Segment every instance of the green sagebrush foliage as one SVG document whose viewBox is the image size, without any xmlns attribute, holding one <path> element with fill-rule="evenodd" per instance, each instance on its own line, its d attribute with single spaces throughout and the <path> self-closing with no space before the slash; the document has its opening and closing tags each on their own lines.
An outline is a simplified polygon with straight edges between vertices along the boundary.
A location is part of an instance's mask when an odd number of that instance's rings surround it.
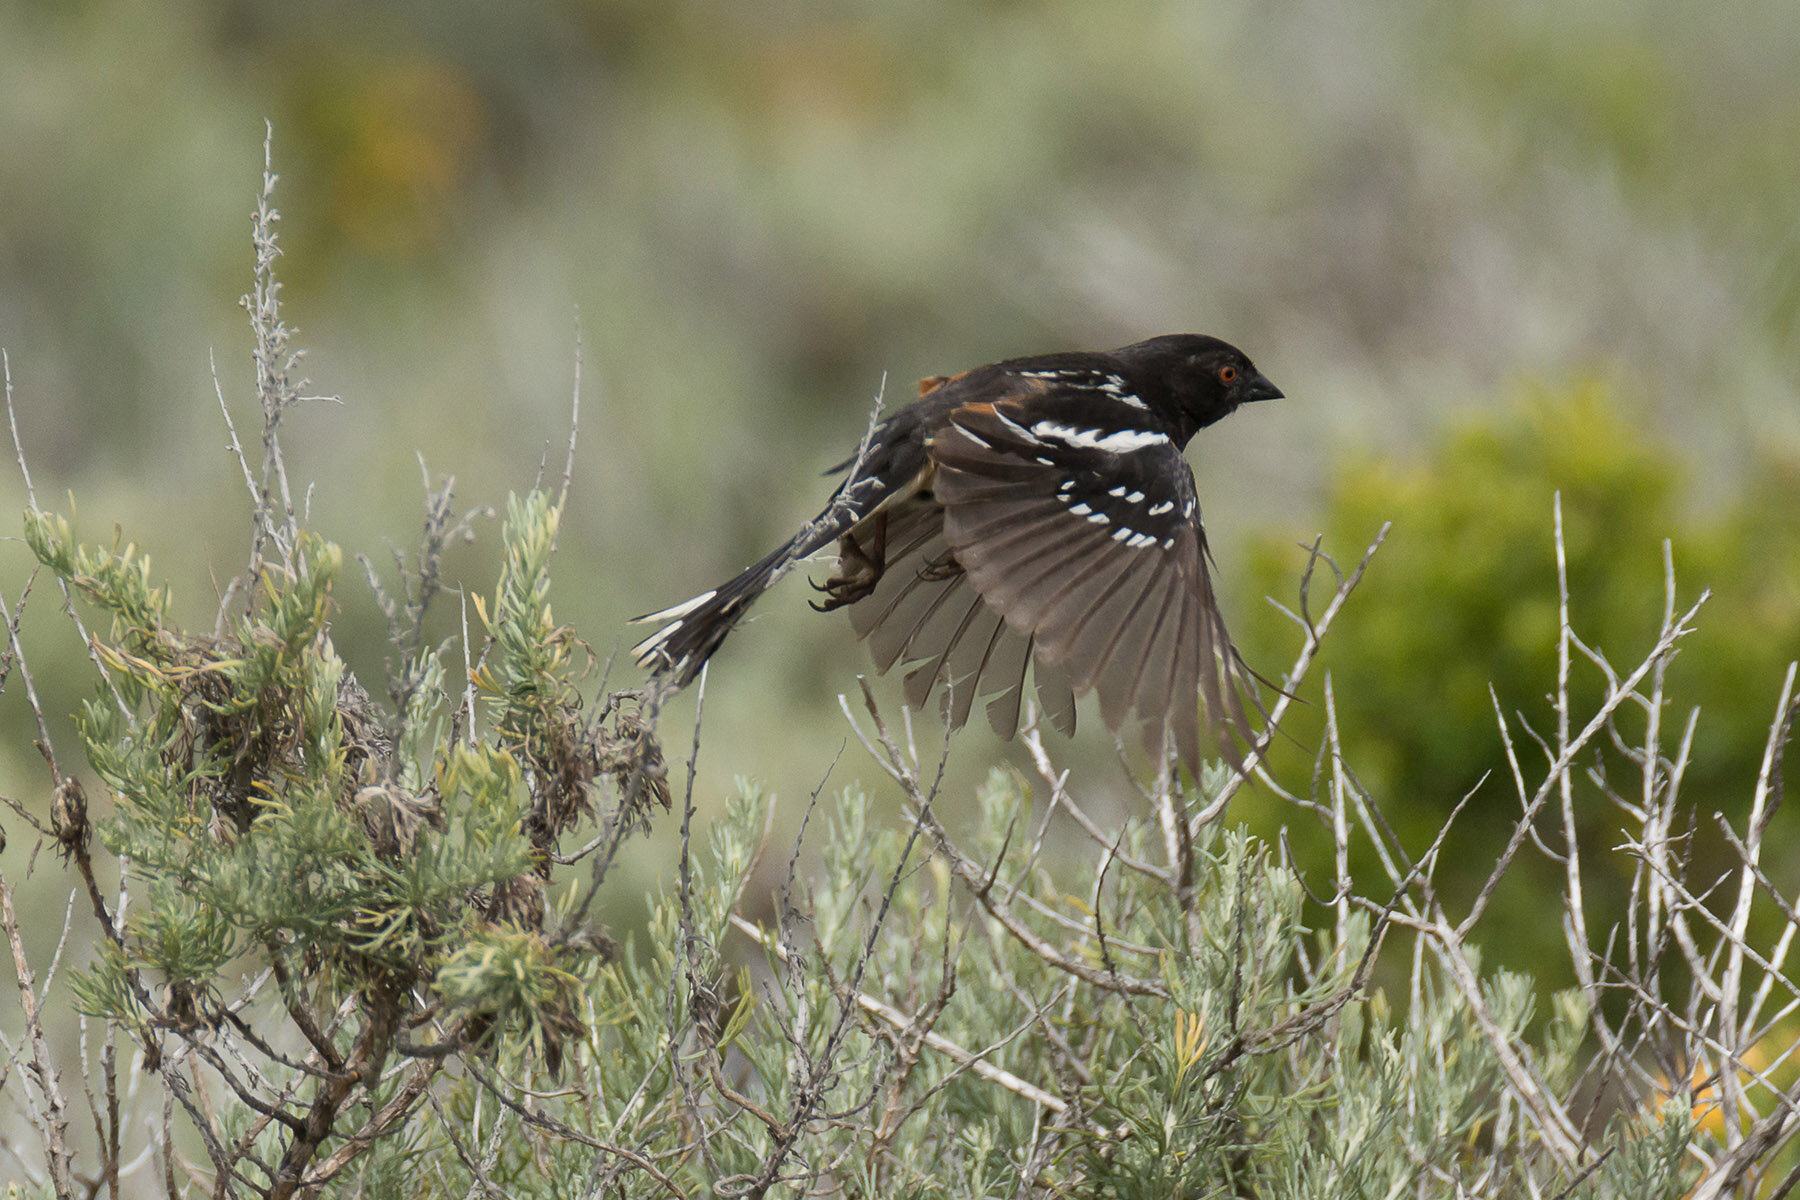
<svg viewBox="0 0 1800 1200">
<path fill-rule="evenodd" d="M 273 971 L 289 1015 L 314 1038 L 329 1036 L 341 1061 L 379 1070 L 393 1051 L 398 1024 L 430 1013 L 465 1030 L 502 1031 L 542 1048 L 574 1029 L 576 1000 L 596 961 L 591 946 L 578 940 L 552 944 L 542 930 L 542 908 L 517 899 L 541 894 L 544 852 L 527 829 L 544 807 L 531 772 L 545 761 L 544 740 L 564 738 L 576 697 L 542 591 L 558 510 L 537 493 L 513 504 L 483 683 L 492 735 L 470 739 L 458 689 L 445 689 L 440 650 L 422 656 L 403 722 L 391 722 L 348 676 L 330 641 L 333 594 L 343 563 L 339 549 L 313 533 L 301 532 L 285 565 L 266 564 L 248 607 L 221 636 L 191 635 L 168 624 L 167 589 L 152 585 L 149 559 L 135 548 L 79 546 L 66 518 L 28 512 L 25 535 L 36 556 L 108 619 L 92 650 L 103 677 L 78 719 L 87 759 L 114 802 L 95 828 L 106 849 L 127 862 L 141 893 L 116 941 L 101 941 L 101 957 L 73 985 L 83 1013 L 119 1022 L 149 1048 L 163 1027 L 194 1028 L 233 1020 L 220 1001 L 243 975 Z"/>
<path fill-rule="evenodd" d="M 123 930 L 74 985 L 83 1012 L 117 1022 L 151 1053 L 175 1033 L 223 1073 L 215 1046 L 254 1057 L 263 1087 L 217 1093 L 216 1133 L 249 1149 L 236 1174 L 255 1188 L 309 1136 L 259 1118 L 254 1103 L 315 1107 L 333 1081 L 321 1048 L 299 1068 L 290 1021 L 325 1039 L 337 1064 L 365 1071 L 355 1101 L 309 1149 L 323 1159 L 399 1108 L 325 1186 L 334 1195 L 460 1196 L 485 1185 L 514 1196 L 747 1194 L 809 1183 L 861 1196 L 990 1197 L 1020 1185 L 1076 1196 L 1382 1196 L 1466 1180 L 1491 1189 L 1566 1186 L 1571 1197 L 1679 1196 L 1693 1115 L 1685 1096 L 1616 1113 L 1584 1175 L 1555 1164 L 1515 1110 L 1494 1047 L 1509 1044 L 1555 1090 L 1575 1073 L 1588 1013 L 1578 993 L 1559 994 L 1540 1016 L 1529 980 L 1501 971 L 1481 984 L 1494 1030 L 1478 1029 L 1464 997 L 1421 955 L 1404 996 L 1365 986 L 1372 963 L 1404 944 L 1381 924 L 1380 905 L 1321 907 L 1282 859 L 1249 833 L 1203 829 L 1185 885 L 1128 866 L 1156 857 L 1154 826 L 1132 821 L 1110 854 L 1052 871 L 1017 844 L 1032 802 L 1021 778 L 996 770 L 979 796 L 975 836 L 961 852 L 985 864 L 1021 928 L 1069 950 L 1093 974 L 1079 979 L 973 903 L 914 825 L 875 823 L 862 793 L 849 789 L 825 814 L 817 876 L 786 878 L 772 929 L 739 917 L 766 854 L 766 806 L 748 783 L 673 885 L 652 898 L 648 924 L 614 949 L 569 934 L 542 902 L 553 835 L 591 815 L 596 775 L 614 771 L 627 831 L 631 754 L 583 736 L 567 631 L 554 622 L 546 596 L 558 508 L 535 492 L 509 505 L 501 581 L 479 612 L 491 637 L 472 678 L 485 700 L 472 726 L 433 651 L 409 674 L 400 753 L 330 647 L 330 614 L 341 555 L 316 535 L 299 536 L 288 568 L 267 568 L 248 611 L 220 638 L 177 631 L 141 552 L 80 546 L 61 517 L 28 517 L 32 550 L 109 619 L 94 648 L 105 677 L 80 722 L 89 760 L 115 801 L 97 827 L 105 846 L 129 862 L 140 890 Z M 223 1002 L 266 967 L 280 988 L 227 1014 Z M 429 1071 L 430 1104 L 407 1090 Z"/>
<path fill-rule="evenodd" d="M 852 1197 L 977 1197 L 1013 1194 L 1025 1178 L 1042 1194 L 1121 1197 L 1248 1195 L 1288 1198 L 1436 1194 L 1460 1181 L 1487 1194 L 1521 1194 L 1560 1178 L 1511 1106 L 1494 1050 L 1455 991 L 1427 965 L 1411 998 L 1357 990 L 1354 980 L 1372 931 L 1366 913 L 1335 929 L 1309 929 L 1304 888 L 1259 841 L 1240 832 L 1209 834 L 1200 849 L 1192 920 L 1171 890 L 1113 863 L 1079 898 L 1055 872 L 1023 864 L 1005 833 L 1030 817 L 1029 798 L 1017 777 L 996 771 L 979 798 L 982 831 L 969 852 L 1001 863 L 994 886 L 1068 916 L 1105 911 L 1109 943 L 1089 945 L 1088 962 L 1151 981 L 1164 995 L 1125 997 L 1071 980 L 958 898 L 946 873 L 909 846 L 905 828 L 872 826 L 863 794 L 844 791 L 819 838 L 824 862 L 785 931 L 751 940 L 730 919 L 762 854 L 763 802 L 746 787 L 694 863 L 692 890 L 654 896 L 649 924 L 596 979 L 586 1005 L 588 1033 L 565 1094 L 542 1099 L 539 1111 L 660 1164 L 667 1186 L 588 1144 L 513 1136 L 514 1115 L 459 1094 L 454 1137 L 496 1151 L 485 1176 L 511 1196 L 749 1192 L 789 1124 L 801 1131 L 776 1178 Z M 1609 1156 L 1567 1196 L 1676 1197 L 1684 1191 L 1683 1157 L 1693 1125 L 1686 1102 L 1617 1115 L 1595 1151 Z M 1559 995 L 1546 1019 L 1537 1018 L 1530 981 L 1501 971 L 1483 985 L 1498 1031 L 1556 1087 L 1575 1073 L 1587 1014 L 1577 994 Z M 398 1174 L 403 1162 L 432 1164 L 411 1177 L 415 1195 L 461 1196 L 474 1182 L 437 1128 L 412 1145 L 392 1144 L 367 1169 Z M 852 983 L 867 952 L 861 983 L 912 1023 L 889 1024 L 861 1010 Z M 976 1074 L 942 1044 L 973 1052 L 1012 1082 Z M 1070 1103 L 1057 1113 L 1013 1085 L 1037 1085 Z M 891 890 L 891 910 L 870 946 L 870 920 Z M 1155 852 L 1135 833 L 1119 846 L 1126 856 Z M 1036 918 L 1043 936 L 1058 936 L 1055 919 Z"/>
</svg>

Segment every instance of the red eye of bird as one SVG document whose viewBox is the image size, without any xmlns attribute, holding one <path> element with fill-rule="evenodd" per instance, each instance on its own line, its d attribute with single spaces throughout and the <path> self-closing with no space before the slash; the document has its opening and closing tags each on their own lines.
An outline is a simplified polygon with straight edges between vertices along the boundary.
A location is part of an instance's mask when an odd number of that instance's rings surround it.
<svg viewBox="0 0 1800 1200">
<path fill-rule="evenodd" d="M 1234 366 L 1227 365 L 1219 369 L 1218 376 L 1223 383 L 1230 384 L 1235 381 L 1238 373 Z"/>
</svg>

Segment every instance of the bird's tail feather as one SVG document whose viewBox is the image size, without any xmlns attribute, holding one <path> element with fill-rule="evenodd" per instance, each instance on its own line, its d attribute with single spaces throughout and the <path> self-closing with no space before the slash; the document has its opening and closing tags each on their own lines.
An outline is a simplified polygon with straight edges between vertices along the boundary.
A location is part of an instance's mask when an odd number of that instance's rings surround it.
<svg viewBox="0 0 1800 1200">
<path fill-rule="evenodd" d="M 794 564 L 839 538 L 880 507 L 893 489 L 885 478 L 871 475 L 858 478 L 841 486 L 826 509 L 788 542 L 721 585 L 677 605 L 633 619 L 633 623 L 661 625 L 658 630 L 632 648 L 631 655 L 640 664 L 679 688 L 688 686 L 758 597 Z"/>
<path fill-rule="evenodd" d="M 679 688 L 689 685 L 757 598 L 774 582 L 794 558 L 795 545 L 789 542 L 729 580 L 680 604 L 632 619 L 636 624 L 656 624 L 661 627 L 630 650 L 633 659 Z"/>
</svg>

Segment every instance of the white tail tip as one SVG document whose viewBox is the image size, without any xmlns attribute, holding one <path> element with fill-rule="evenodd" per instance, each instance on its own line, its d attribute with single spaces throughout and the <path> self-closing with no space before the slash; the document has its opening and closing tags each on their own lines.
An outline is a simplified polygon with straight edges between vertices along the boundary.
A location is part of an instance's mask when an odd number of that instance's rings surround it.
<svg viewBox="0 0 1800 1200">
<path fill-rule="evenodd" d="M 644 624 L 674 621 L 686 616 L 707 603 L 717 595 L 717 589 L 711 589 L 680 604 L 635 618 L 632 623 Z"/>
</svg>

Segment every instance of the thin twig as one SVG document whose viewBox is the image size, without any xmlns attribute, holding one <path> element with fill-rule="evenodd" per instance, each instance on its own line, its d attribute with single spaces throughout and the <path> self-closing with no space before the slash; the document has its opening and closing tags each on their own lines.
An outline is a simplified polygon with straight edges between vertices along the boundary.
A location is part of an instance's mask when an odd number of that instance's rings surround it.
<svg viewBox="0 0 1800 1200">
<path fill-rule="evenodd" d="M 1060 1114 L 1069 1107 L 1064 1101 L 1034 1084 L 988 1062 L 983 1058 L 933 1031 L 924 1031 L 921 1039 L 924 1044 L 964 1066 L 976 1075 L 1021 1096 L 1050 1111 Z M 854 998 L 859 1007 L 903 1033 L 914 1028 L 914 1020 L 890 1004 L 859 990 Z M 785 962 L 789 952 L 766 932 L 733 912 L 730 918 L 733 926 Z"/>
<path fill-rule="evenodd" d="M 1200 829 L 1220 816 L 1243 784 L 1258 769 L 1279 731 L 1281 721 L 1321 647 L 1325 636 L 1352 593 L 1360 583 L 1374 555 L 1379 551 L 1392 527 L 1392 522 L 1384 522 L 1356 567 L 1339 585 L 1331 601 L 1316 623 L 1306 622 L 1307 638 L 1283 682 L 1280 695 L 1270 712 L 1264 728 L 1244 760 L 1244 770 L 1231 773 L 1218 794 L 1188 819 L 1191 836 L 1197 836 Z"/>
</svg>

